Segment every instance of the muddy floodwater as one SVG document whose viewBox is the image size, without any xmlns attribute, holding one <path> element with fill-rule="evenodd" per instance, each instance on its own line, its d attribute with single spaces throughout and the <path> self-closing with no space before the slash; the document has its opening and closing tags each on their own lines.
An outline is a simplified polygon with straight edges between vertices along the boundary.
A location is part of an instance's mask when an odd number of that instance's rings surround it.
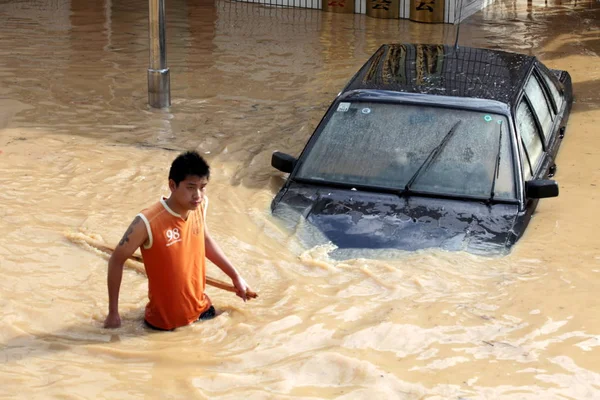
<svg viewBox="0 0 600 400">
<path fill-rule="evenodd" d="M 147 107 L 148 30 L 146 1 L 0 0 L 0 398 L 123 399 L 600 399 L 600 196 L 600 3 L 596 1 L 499 1 L 462 22 L 460 44 L 534 54 L 550 67 L 571 72 L 576 100 L 557 161 L 560 196 L 541 201 L 526 234 L 506 257 L 487 257 L 431 250 L 373 258 L 363 254 L 349 260 L 332 260 L 327 246 L 306 248 L 270 215 L 269 205 L 284 177 L 270 166 L 270 155 L 277 149 L 297 156 L 328 105 L 350 77 L 383 42 L 454 43 L 455 27 L 300 9 L 285 9 L 217 0 L 167 1 L 168 65 L 171 71 L 172 107 L 166 111 Z M 141 324 L 148 291 L 145 275 L 126 268 L 121 289 L 122 327 L 113 331 L 101 328 L 107 309 L 106 258 L 67 239 L 82 233 L 115 244 L 137 212 L 168 192 L 167 177 L 170 161 L 183 149 L 198 149 L 212 165 L 207 222 L 214 237 L 260 297 L 247 303 L 227 292 L 209 287 L 208 292 L 221 314 L 215 319 L 167 333 L 151 332 Z M 210 276 L 226 278 L 213 264 L 208 266 Z"/>
</svg>

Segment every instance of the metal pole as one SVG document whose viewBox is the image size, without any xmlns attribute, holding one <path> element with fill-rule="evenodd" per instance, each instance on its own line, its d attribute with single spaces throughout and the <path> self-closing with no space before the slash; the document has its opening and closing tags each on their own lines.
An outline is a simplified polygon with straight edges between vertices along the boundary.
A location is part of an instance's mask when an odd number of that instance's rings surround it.
<svg viewBox="0 0 600 400">
<path fill-rule="evenodd" d="M 171 105 L 170 96 L 170 75 L 169 70 L 166 65 L 166 45 L 165 22 L 165 4 L 164 0 L 149 0 L 149 20 L 150 66 L 148 69 L 148 102 L 151 107 L 160 108 L 168 107 Z"/>
</svg>

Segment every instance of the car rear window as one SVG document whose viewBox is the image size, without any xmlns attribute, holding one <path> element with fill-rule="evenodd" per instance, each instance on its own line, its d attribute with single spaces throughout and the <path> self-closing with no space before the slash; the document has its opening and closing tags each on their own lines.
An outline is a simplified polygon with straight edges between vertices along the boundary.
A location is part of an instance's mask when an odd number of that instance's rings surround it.
<svg viewBox="0 0 600 400">
<path fill-rule="evenodd" d="M 410 183 L 410 190 L 445 195 L 471 196 L 489 198 L 493 188 L 494 198 L 512 200 L 516 198 L 515 193 L 513 159 L 506 117 L 502 115 L 455 109 L 417 105 L 367 102 L 341 102 L 333 109 L 318 137 L 311 142 L 296 176 L 300 178 L 352 185 L 362 185 L 402 190 Z M 438 148 L 437 156 L 432 156 Z"/>
</svg>

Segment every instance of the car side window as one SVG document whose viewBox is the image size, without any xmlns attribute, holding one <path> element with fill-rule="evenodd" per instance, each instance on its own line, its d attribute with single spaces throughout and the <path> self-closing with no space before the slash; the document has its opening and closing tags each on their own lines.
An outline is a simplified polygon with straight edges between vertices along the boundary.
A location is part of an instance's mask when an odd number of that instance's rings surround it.
<svg viewBox="0 0 600 400">
<path fill-rule="evenodd" d="M 519 146 L 522 163 L 523 164 L 524 180 L 527 181 L 531 179 L 532 177 L 531 168 L 529 162 L 527 153 L 526 153 L 524 144 L 521 141 L 521 145 Z"/>
<path fill-rule="evenodd" d="M 541 160 L 544 153 L 539 131 L 531 109 L 524 98 L 519 105 L 516 118 L 519 131 L 526 154 L 525 158 L 522 152 L 522 160 L 524 168 L 524 172 L 526 179 L 531 178 L 531 170 L 535 174 L 537 167 Z"/>
<path fill-rule="evenodd" d="M 538 80 L 538 76 L 536 74 L 532 74 L 529 79 L 525 88 L 525 93 L 533 108 L 541 126 L 546 142 L 547 142 L 552 132 L 553 121 L 555 114 L 548 98 L 542 85 Z"/>
</svg>

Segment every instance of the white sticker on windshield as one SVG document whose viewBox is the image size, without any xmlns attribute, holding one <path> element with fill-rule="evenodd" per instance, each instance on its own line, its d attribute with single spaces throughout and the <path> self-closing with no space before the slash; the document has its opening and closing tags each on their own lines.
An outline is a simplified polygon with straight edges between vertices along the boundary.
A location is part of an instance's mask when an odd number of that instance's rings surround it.
<svg viewBox="0 0 600 400">
<path fill-rule="evenodd" d="M 363 108 L 362 111 L 363 114 L 369 114 L 371 112 L 370 108 Z"/>
<path fill-rule="evenodd" d="M 337 111 L 342 112 L 346 112 L 349 110 L 351 103 L 345 102 L 341 102 L 338 106 Z"/>
</svg>

